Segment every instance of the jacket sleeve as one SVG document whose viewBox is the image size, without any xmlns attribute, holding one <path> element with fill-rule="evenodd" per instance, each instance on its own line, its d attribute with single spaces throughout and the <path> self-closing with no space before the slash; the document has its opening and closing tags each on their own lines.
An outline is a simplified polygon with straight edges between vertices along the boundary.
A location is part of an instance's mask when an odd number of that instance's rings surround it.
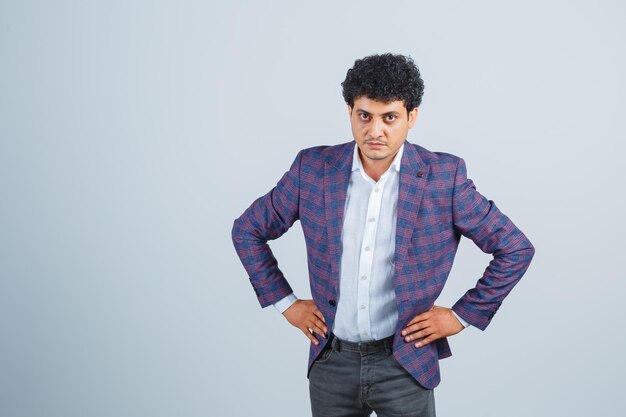
<svg viewBox="0 0 626 417">
<path fill-rule="evenodd" d="M 471 179 L 467 178 L 465 162 L 460 158 L 455 175 L 453 195 L 453 219 L 456 230 L 473 241 L 482 251 L 494 255 L 492 259 L 474 288 L 467 291 L 452 307 L 453 311 L 472 325 L 482 330 L 487 327 L 504 299 L 525 273 L 534 255 L 534 247 L 521 230 L 516 227 L 511 220 L 498 209 L 493 201 L 487 199 L 478 192 Z"/>
<path fill-rule="evenodd" d="M 262 308 L 271 305 L 293 292 L 289 284 L 282 273 L 274 256 L 267 242 L 283 235 L 294 223 L 299 217 L 299 174 L 302 155 L 301 150 L 288 172 L 284 174 L 275 187 L 266 194 L 258 199 L 238 218 L 234 222 L 232 230 L 232 239 L 237 253 L 248 275 Z"/>
</svg>

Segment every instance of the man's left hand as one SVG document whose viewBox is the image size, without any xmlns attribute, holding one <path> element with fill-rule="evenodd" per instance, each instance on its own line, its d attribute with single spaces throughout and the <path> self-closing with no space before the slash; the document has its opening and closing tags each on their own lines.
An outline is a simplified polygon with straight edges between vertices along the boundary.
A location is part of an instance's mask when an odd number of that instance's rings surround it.
<svg viewBox="0 0 626 417">
<path fill-rule="evenodd" d="M 438 339 L 456 334 L 463 330 L 463 326 L 456 317 L 450 308 L 435 306 L 431 309 L 414 317 L 402 331 L 405 342 L 410 342 L 416 339 L 424 338 L 414 345 L 416 347 L 422 347 Z"/>
</svg>

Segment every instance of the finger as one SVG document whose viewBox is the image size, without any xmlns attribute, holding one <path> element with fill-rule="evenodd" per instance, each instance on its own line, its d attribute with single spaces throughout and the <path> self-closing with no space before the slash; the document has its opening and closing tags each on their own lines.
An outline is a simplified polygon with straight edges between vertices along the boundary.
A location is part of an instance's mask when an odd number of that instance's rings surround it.
<svg viewBox="0 0 626 417">
<path fill-rule="evenodd" d="M 407 322 L 407 327 L 411 325 L 415 324 L 421 321 L 422 321 L 422 314 L 421 314 L 412 318 L 410 322 L 408 324 Z"/>
<path fill-rule="evenodd" d="M 315 317 L 320 320 L 324 323 L 325 323 L 325 319 L 321 311 L 316 309 L 314 312 Z M 322 325 L 322 327 L 326 327 L 324 326 Z"/>
<path fill-rule="evenodd" d="M 318 316 L 313 316 L 310 321 L 309 327 L 314 327 L 310 325 L 312 324 L 316 326 L 320 329 L 321 329 L 323 333 L 327 333 L 328 330 L 327 327 L 324 322 L 317 317 Z"/>
<path fill-rule="evenodd" d="M 433 314 L 429 311 L 425 312 L 415 316 L 407 325 L 407 326 L 413 324 L 429 319 L 432 315 Z"/>
<path fill-rule="evenodd" d="M 401 334 L 404 336 L 408 335 L 408 334 L 422 330 L 432 326 L 432 323 L 429 321 L 423 321 L 416 324 L 409 326 L 402 330 Z"/>
<path fill-rule="evenodd" d="M 427 328 L 425 329 L 421 329 L 423 330 L 408 335 L 404 338 L 405 342 L 411 342 L 411 341 L 427 337 L 432 334 L 435 333 L 433 329 L 434 328 Z"/>
<path fill-rule="evenodd" d="M 309 330 L 308 328 L 304 327 L 305 328 L 301 328 L 301 330 L 309 339 L 313 344 L 318 345 L 319 343 L 319 342 L 315 337 Z"/>
<path fill-rule="evenodd" d="M 322 313 L 319 309 L 315 309 L 317 310 L 314 310 L 314 314 L 325 323 L 325 319 Z"/>
<path fill-rule="evenodd" d="M 416 343 L 415 346 L 417 348 L 425 346 L 436 340 L 440 338 L 440 337 L 434 334 L 431 334 L 431 335 L 424 339 Z"/>
<path fill-rule="evenodd" d="M 312 324 L 310 325 L 309 326 L 309 330 L 318 334 L 322 337 L 326 338 L 325 332 L 323 328 L 319 326 Z"/>
<path fill-rule="evenodd" d="M 323 325 L 325 324 L 315 316 L 313 316 L 305 323 L 307 323 L 307 327 L 312 329 L 315 330 L 319 330 L 323 335 L 325 332 L 326 329 L 327 331 L 327 326 Z"/>
</svg>

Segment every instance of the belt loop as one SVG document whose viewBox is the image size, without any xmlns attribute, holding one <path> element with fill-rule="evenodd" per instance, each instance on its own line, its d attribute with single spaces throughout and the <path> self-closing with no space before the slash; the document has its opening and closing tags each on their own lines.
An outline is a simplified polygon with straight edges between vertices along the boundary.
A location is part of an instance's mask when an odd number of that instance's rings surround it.
<svg viewBox="0 0 626 417">
<path fill-rule="evenodd" d="M 393 350 L 393 336 L 392 338 L 385 341 L 385 348 L 386 352 L 388 355 L 392 354 Z"/>
<path fill-rule="evenodd" d="M 340 341 L 335 335 L 331 333 L 331 339 L 332 337 L 331 343 L 332 349 L 338 352 L 341 351 L 341 345 Z"/>
</svg>

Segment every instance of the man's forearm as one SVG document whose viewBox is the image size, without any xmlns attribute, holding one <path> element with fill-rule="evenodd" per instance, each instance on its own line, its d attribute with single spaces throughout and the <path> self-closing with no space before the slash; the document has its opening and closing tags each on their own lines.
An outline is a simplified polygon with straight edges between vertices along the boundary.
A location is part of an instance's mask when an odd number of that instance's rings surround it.
<svg viewBox="0 0 626 417">
<path fill-rule="evenodd" d="M 289 284 L 285 278 L 267 242 L 283 235 L 299 217 L 299 174 L 302 152 L 300 152 L 289 169 L 270 192 L 259 198 L 238 218 L 234 222 L 232 230 L 232 240 L 238 255 L 247 272 L 260 304 L 264 307 L 275 303 L 293 292 Z"/>
<path fill-rule="evenodd" d="M 455 227 L 460 233 L 469 238 L 485 253 L 490 253 L 494 256 L 475 286 L 459 299 L 452 308 L 455 313 L 477 328 L 484 330 L 487 326 L 504 299 L 525 273 L 534 255 L 534 247 L 520 229 L 516 227 L 510 219 L 499 210 L 493 201 L 487 199 L 479 193 L 471 180 L 467 178 L 464 162 L 461 158 L 457 167 L 453 198 L 453 214 Z"/>
</svg>

